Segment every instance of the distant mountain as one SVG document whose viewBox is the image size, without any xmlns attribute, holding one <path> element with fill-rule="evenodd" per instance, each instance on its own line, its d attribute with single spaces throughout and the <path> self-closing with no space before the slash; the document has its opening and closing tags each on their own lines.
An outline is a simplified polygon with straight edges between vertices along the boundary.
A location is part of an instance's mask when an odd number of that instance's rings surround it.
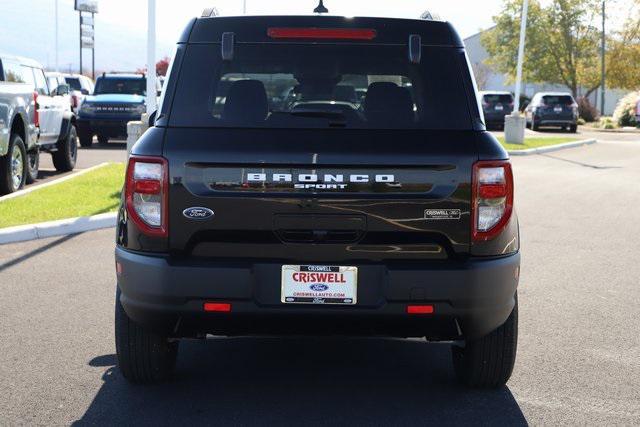
<svg viewBox="0 0 640 427">
<path fill-rule="evenodd" d="M 41 62 L 44 66 L 53 69 L 55 65 L 55 37 L 53 0 L 0 0 L 0 52 L 29 57 Z M 133 29 L 108 22 L 102 22 L 96 14 L 96 28 L 95 37 L 96 51 L 96 71 L 131 71 L 146 66 L 146 17 L 143 18 L 141 26 L 137 29 Z M 61 71 L 77 71 L 79 62 L 79 14 L 65 4 L 59 10 L 59 63 Z M 162 56 L 172 54 L 173 42 L 161 39 L 156 42 L 158 59 Z M 91 51 L 86 49 L 83 52 L 83 68 L 87 74 L 91 69 Z"/>
</svg>

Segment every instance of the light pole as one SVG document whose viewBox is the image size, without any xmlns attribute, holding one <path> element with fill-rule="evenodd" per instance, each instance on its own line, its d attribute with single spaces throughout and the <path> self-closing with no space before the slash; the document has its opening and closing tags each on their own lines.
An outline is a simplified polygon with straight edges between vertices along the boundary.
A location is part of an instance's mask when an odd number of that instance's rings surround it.
<svg viewBox="0 0 640 427">
<path fill-rule="evenodd" d="M 148 24 L 147 47 L 147 64 L 146 87 L 146 105 L 147 113 L 150 114 L 156 110 L 156 98 L 157 94 L 156 87 L 155 53 L 156 47 L 156 0 L 148 0 Z"/>
<path fill-rule="evenodd" d="M 517 63 L 516 82 L 515 91 L 514 112 L 519 112 L 520 104 L 521 83 L 522 77 L 522 71 L 524 55 L 524 50 L 526 38 L 526 32 L 528 12 L 528 0 L 524 0 L 521 19 L 520 37 Z"/>
<path fill-rule="evenodd" d="M 59 58 L 58 54 L 59 50 L 58 37 L 58 0 L 55 0 L 55 15 L 54 13 L 55 19 L 55 71 L 59 73 Z"/>
<path fill-rule="evenodd" d="M 601 115 L 605 115 L 605 95 L 606 91 L 605 84 L 606 60 L 605 62 L 606 42 L 605 28 L 606 18 L 606 1 L 604 0 L 602 2 L 602 30 L 601 53 L 601 107 L 600 109 Z"/>
</svg>

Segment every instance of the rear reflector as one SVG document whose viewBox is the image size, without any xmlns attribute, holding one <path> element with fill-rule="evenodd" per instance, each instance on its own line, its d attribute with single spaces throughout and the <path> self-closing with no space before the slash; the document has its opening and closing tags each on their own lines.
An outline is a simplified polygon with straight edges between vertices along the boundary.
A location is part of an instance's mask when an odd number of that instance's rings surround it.
<svg viewBox="0 0 640 427">
<path fill-rule="evenodd" d="M 434 312 L 434 306 L 432 305 L 408 305 L 407 308 L 407 314 L 433 314 Z"/>
<path fill-rule="evenodd" d="M 231 310 L 231 304 L 229 303 L 206 302 L 205 302 L 204 305 L 204 311 L 209 312 L 230 312 Z"/>
<path fill-rule="evenodd" d="M 345 40 L 373 40 L 376 36 L 376 31 L 372 29 L 329 28 L 269 28 L 267 33 L 269 37 L 276 39 L 332 39 L 336 40 L 340 39 Z"/>
</svg>

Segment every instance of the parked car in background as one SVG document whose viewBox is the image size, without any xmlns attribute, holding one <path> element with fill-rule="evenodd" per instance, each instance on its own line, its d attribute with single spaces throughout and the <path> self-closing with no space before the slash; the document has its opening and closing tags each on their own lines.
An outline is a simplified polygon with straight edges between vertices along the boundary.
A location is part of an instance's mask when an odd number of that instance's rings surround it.
<svg viewBox="0 0 640 427">
<path fill-rule="evenodd" d="M 554 92 L 541 92 L 534 95 L 530 103 L 525 110 L 527 126 L 536 132 L 541 127 L 552 126 L 556 126 L 574 133 L 577 132 L 578 105 L 572 95 L 568 93 Z"/>
<path fill-rule="evenodd" d="M 6 194 L 19 190 L 27 183 L 33 182 L 37 178 L 39 166 L 39 152 L 43 151 L 51 153 L 55 168 L 59 171 L 71 171 L 75 166 L 77 155 L 77 139 L 75 127 L 75 118 L 71 111 L 69 101 L 64 98 L 66 86 L 62 85 L 52 91 L 41 65 L 30 59 L 7 55 L 0 55 L 0 194 Z"/>
<path fill-rule="evenodd" d="M 478 94 L 483 109 L 485 120 L 485 125 L 490 128 L 504 129 L 504 119 L 506 115 L 510 115 L 513 111 L 514 105 L 514 97 L 510 92 L 500 91 L 483 91 Z"/>
<path fill-rule="evenodd" d="M 96 80 L 93 95 L 87 95 L 80 106 L 78 120 L 78 130 L 81 146 L 87 147 L 92 145 L 93 136 L 97 135 L 100 144 L 107 144 L 110 138 L 127 138 L 127 122 L 139 120 L 146 109 L 145 99 L 146 95 L 146 76 L 142 74 L 129 74 L 105 73 Z M 157 82 L 157 94 L 161 89 Z"/>
<path fill-rule="evenodd" d="M 72 94 L 72 106 L 74 113 L 78 113 L 79 107 L 84 100 L 86 96 L 92 94 L 94 89 L 94 84 L 93 80 L 86 76 L 79 74 L 64 74 L 65 81 L 70 86 Z"/>
<path fill-rule="evenodd" d="M 57 95 L 62 97 L 69 105 L 69 110 L 73 112 L 73 106 L 71 89 L 69 84 L 67 83 L 63 74 L 58 72 L 45 72 L 45 75 L 49 89 L 53 95 Z"/>
</svg>

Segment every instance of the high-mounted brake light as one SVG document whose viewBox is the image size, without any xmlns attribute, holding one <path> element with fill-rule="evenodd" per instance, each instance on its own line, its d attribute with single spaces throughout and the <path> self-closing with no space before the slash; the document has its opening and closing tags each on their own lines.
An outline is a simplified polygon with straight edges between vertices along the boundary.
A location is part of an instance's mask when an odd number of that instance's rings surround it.
<svg viewBox="0 0 640 427">
<path fill-rule="evenodd" d="M 408 305 L 406 308 L 407 314 L 433 314 L 434 312 L 434 306 L 429 304 L 430 305 Z"/>
<path fill-rule="evenodd" d="M 277 39 L 322 39 L 345 40 L 373 40 L 377 34 L 375 30 L 371 29 L 341 28 L 269 28 L 267 33 L 270 38 Z"/>
<path fill-rule="evenodd" d="M 211 302 L 205 302 L 203 306 L 204 311 L 209 312 L 231 312 L 231 304 L 229 303 Z"/>
<path fill-rule="evenodd" d="M 166 159 L 159 157 L 147 157 L 131 155 L 129 160 L 127 171 L 125 189 L 125 199 L 127 212 L 130 218 L 144 234 L 159 237 L 166 237 L 168 233 L 168 165 Z"/>
<path fill-rule="evenodd" d="M 504 229 L 510 219 L 513 208 L 513 173 L 509 161 L 479 161 L 474 164 L 472 182 L 472 236 L 474 241 L 484 241 L 492 239 Z"/>
</svg>

